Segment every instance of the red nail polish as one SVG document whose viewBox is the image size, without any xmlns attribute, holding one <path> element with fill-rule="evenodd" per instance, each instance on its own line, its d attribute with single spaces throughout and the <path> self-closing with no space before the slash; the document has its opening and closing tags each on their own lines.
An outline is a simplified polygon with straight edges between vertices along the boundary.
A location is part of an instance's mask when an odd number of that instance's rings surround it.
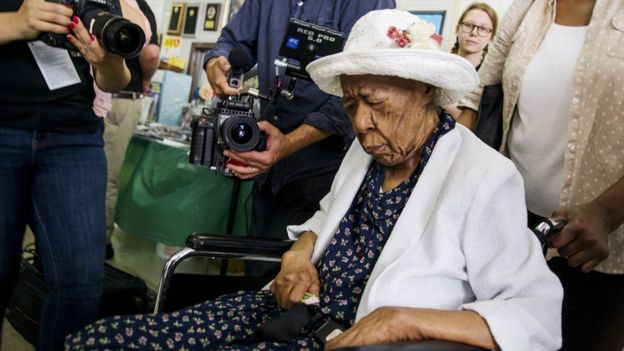
<svg viewBox="0 0 624 351">
<path fill-rule="evenodd" d="M 95 41 L 96 37 L 92 34 L 90 34 L 90 39 L 91 41 Z"/>
<path fill-rule="evenodd" d="M 65 37 L 69 40 L 71 40 L 73 38 L 71 34 L 70 36 L 69 34 Z"/>
<path fill-rule="evenodd" d="M 75 24 L 74 23 L 70 23 L 68 27 L 69 27 L 70 30 L 73 30 L 75 28 Z"/>
<path fill-rule="evenodd" d="M 79 21 L 79 18 L 77 16 L 73 16 L 72 19 L 72 20 L 76 25 Z"/>
</svg>

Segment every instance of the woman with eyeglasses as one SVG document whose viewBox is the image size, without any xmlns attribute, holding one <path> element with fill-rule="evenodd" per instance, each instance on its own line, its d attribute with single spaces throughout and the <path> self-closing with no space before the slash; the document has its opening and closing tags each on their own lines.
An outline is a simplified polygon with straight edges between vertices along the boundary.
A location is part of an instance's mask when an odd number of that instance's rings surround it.
<svg viewBox="0 0 624 351">
<path fill-rule="evenodd" d="M 477 70 L 478 70 L 487 52 L 488 44 L 491 43 L 495 35 L 498 23 L 498 17 L 496 12 L 492 7 L 485 3 L 473 3 L 462 13 L 456 28 L 457 38 L 451 52 L 460 56 L 466 59 L 474 65 Z"/>
<path fill-rule="evenodd" d="M 457 37 L 451 52 L 460 56 L 472 63 L 476 70 L 479 70 L 481 64 L 487 53 L 488 44 L 492 42 L 498 25 L 498 16 L 494 9 L 486 3 L 473 3 L 466 8 L 460 17 L 456 29 Z M 462 112 L 454 104 L 445 106 L 446 112 L 457 119 Z"/>
</svg>

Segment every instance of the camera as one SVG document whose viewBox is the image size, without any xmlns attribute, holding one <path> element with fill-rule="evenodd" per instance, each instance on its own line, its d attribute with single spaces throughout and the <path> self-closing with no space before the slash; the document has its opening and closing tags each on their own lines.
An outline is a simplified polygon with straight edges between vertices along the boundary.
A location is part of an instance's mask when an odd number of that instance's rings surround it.
<svg viewBox="0 0 624 351">
<path fill-rule="evenodd" d="M 121 8 L 119 0 L 45 0 L 47 1 L 72 6 L 75 15 L 79 17 L 84 24 L 98 40 L 100 44 L 110 52 L 121 56 L 125 58 L 132 58 L 137 56 L 143 47 L 145 40 L 145 35 L 141 27 L 122 17 Z M 71 42 L 67 40 L 65 35 L 49 33 L 43 33 L 39 38 L 49 45 L 68 49 L 73 51 L 77 50 Z"/>
<path fill-rule="evenodd" d="M 191 164 L 208 166 L 217 173 L 227 176 L 233 176 L 232 172 L 226 167 L 230 160 L 222 153 L 227 149 L 242 152 L 255 150 L 263 152 L 266 148 L 266 136 L 259 128 L 253 112 L 253 100 L 250 96 L 247 100 L 239 100 L 235 98 L 220 101 L 214 109 L 204 109 L 201 116 L 191 122 L 192 133 L 189 160 Z"/>
<path fill-rule="evenodd" d="M 296 19 L 290 19 L 289 24 L 280 48 L 279 55 L 284 58 L 281 60 L 276 60 L 276 65 L 282 64 L 286 66 L 286 75 L 307 80 L 311 80 L 305 68 L 308 64 L 321 57 L 341 52 L 344 43 L 345 37 L 344 33 L 325 27 L 311 23 Z"/>
<path fill-rule="evenodd" d="M 256 89 L 250 89 L 245 93 L 219 102 L 215 109 L 204 109 L 201 116 L 191 122 L 192 133 L 189 160 L 192 164 L 208 166 L 219 174 L 234 176 L 227 166 L 229 162 L 234 162 L 222 154 L 227 149 L 242 152 L 254 150 L 261 151 L 266 150 L 266 135 L 259 129 L 253 111 L 253 98 L 259 98 L 274 104 L 279 96 L 292 100 L 294 87 L 297 78 L 311 80 L 305 68 L 309 63 L 323 56 L 341 52 L 345 37 L 343 33 L 325 27 L 291 18 L 278 55 L 283 56 L 275 59 L 276 71 L 275 84 L 267 96 Z M 249 58 L 242 48 L 234 48 L 227 57 L 232 67 L 228 80 L 229 87 L 237 88 L 241 87 L 244 79 L 243 71 L 249 66 Z M 290 79 L 288 85 L 282 83 L 280 73 L 281 69 Z"/>
</svg>

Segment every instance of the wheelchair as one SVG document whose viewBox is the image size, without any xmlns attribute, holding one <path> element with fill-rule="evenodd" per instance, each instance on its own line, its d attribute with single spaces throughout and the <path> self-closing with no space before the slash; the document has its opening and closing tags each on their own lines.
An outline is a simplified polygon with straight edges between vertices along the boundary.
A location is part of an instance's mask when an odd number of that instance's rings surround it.
<svg viewBox="0 0 624 351">
<path fill-rule="evenodd" d="M 186 239 L 186 247 L 172 255 L 163 268 L 155 302 L 154 313 L 160 312 L 164 305 L 169 288 L 176 268 L 179 263 L 191 257 L 208 257 L 214 259 L 237 259 L 245 261 L 257 261 L 280 262 L 282 254 L 290 248 L 294 241 L 265 238 L 243 237 L 236 237 L 225 235 L 214 235 L 192 234 Z M 478 347 L 452 342 L 435 340 L 427 341 L 349 347 L 340 349 L 346 351 L 463 351 L 470 351 L 485 350 Z M 533 232 L 540 242 L 542 249 L 545 254 L 552 236 L 565 225 L 565 221 L 558 219 L 550 218 L 544 220 L 534 228 Z M 262 285 L 253 286 L 247 285 L 246 289 L 261 289 Z"/>
</svg>

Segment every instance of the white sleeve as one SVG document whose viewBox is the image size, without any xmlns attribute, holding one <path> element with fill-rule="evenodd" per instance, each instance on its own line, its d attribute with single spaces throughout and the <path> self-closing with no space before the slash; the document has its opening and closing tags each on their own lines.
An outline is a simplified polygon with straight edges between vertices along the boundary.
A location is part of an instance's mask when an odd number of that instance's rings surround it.
<svg viewBox="0 0 624 351">
<path fill-rule="evenodd" d="M 559 280 L 549 269 L 543 256 L 538 240 L 526 225 L 526 211 L 522 178 L 510 163 L 509 163 L 485 173 L 490 180 L 481 182 L 474 201 L 471 205 L 471 217 L 467 219 L 462 243 L 465 254 L 467 271 L 472 288 L 476 296 L 476 301 L 460 306 L 464 309 L 475 311 L 485 319 L 499 347 L 504 351 L 513 350 L 523 351 L 556 350 L 561 346 L 561 312 L 563 291 Z"/>
<path fill-rule="evenodd" d="M 294 240 L 298 239 L 301 234 L 307 231 L 311 231 L 318 235 L 325 221 L 327 210 L 330 201 L 331 191 L 323 197 L 320 202 L 320 208 L 312 217 L 302 224 L 298 225 L 291 225 L 287 227 L 288 235 L 290 239 Z"/>
</svg>

